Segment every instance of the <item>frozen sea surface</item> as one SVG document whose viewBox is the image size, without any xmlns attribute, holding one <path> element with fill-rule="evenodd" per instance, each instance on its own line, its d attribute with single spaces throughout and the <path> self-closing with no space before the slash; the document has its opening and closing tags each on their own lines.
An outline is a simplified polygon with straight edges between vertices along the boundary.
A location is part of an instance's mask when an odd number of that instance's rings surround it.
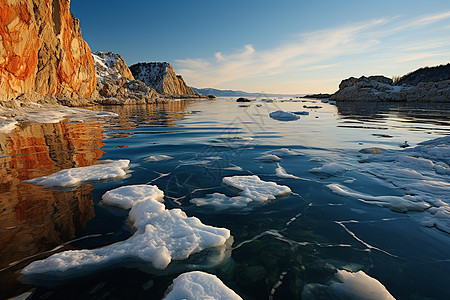
<svg viewBox="0 0 450 300">
<path fill-rule="evenodd" d="M 336 104 L 302 99 L 283 99 L 257 100 L 242 108 L 232 99 L 177 101 L 150 106 L 104 107 L 104 116 L 120 116 L 115 118 L 66 119 L 39 125 L 23 118 L 8 132 L 0 133 L 1 192 L 0 233 L 0 281 L 9 283 L 0 287 L 1 299 L 31 292 L 30 299 L 109 298 L 161 299 L 172 291 L 198 291 L 210 295 L 225 287 L 243 299 L 327 299 L 331 297 L 393 299 L 446 299 L 450 293 L 449 166 L 450 106 L 441 104 L 355 103 Z M 102 161 L 130 160 L 115 171 L 126 175 L 104 180 L 96 172 L 113 173 Z M 282 122 L 268 115 L 277 112 L 309 112 L 292 122 Z M 37 185 L 50 179 L 61 184 Z M 61 188 L 65 176 L 71 184 Z M 18 279 L 21 270 L 29 275 Z M 33 283 L 24 286 L 19 280 Z M 406 140 L 409 147 L 402 148 Z"/>
</svg>

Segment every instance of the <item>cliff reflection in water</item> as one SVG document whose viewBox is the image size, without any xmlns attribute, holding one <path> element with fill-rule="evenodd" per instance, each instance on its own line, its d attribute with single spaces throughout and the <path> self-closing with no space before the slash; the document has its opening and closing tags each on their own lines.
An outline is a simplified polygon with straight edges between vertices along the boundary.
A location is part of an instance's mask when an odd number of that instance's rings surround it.
<svg viewBox="0 0 450 300">
<path fill-rule="evenodd" d="M 88 220 L 94 217 L 94 206 L 91 194 L 92 187 L 88 185 L 80 186 L 70 191 L 61 191 L 42 188 L 33 184 L 25 184 L 21 181 L 57 172 L 62 169 L 92 165 L 103 155 L 102 146 L 102 124 L 97 122 L 79 123 L 70 123 L 66 121 L 53 124 L 25 123 L 8 134 L 0 133 L 0 267 L 1 295 L 7 297 L 14 296 L 20 288 L 20 284 L 16 280 L 14 263 L 28 257 L 50 250 L 59 245 L 74 238 L 76 231 L 83 228 Z"/>
</svg>

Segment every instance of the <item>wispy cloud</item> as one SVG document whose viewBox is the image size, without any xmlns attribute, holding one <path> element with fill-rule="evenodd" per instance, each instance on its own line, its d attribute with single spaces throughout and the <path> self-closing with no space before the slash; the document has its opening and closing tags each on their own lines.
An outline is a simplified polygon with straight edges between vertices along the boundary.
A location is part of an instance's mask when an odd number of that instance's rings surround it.
<svg viewBox="0 0 450 300">
<path fill-rule="evenodd" d="M 306 33 L 300 33 L 289 42 L 268 50 L 258 50 L 249 44 L 232 53 L 217 52 L 209 58 L 184 59 L 176 61 L 177 70 L 182 74 L 191 85 L 201 87 L 219 87 L 231 84 L 240 80 L 260 80 L 294 72 L 332 68 L 355 55 L 372 53 L 382 50 L 384 43 L 396 48 L 395 55 L 400 55 L 404 51 L 407 55 L 398 58 L 397 63 L 424 58 L 437 55 L 432 46 L 448 48 L 449 42 L 430 40 L 429 44 L 425 41 L 414 41 L 402 47 L 402 42 L 392 41 L 392 37 L 428 26 L 434 23 L 450 19 L 450 11 L 437 14 L 422 16 L 414 19 L 388 18 L 375 19 L 360 23 Z"/>
</svg>

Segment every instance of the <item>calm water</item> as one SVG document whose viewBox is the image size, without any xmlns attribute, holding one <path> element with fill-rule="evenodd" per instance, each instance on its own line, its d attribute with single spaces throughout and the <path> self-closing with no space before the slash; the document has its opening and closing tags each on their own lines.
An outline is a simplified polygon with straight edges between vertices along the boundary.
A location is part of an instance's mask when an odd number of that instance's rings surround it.
<svg viewBox="0 0 450 300">
<path fill-rule="evenodd" d="M 310 283 L 327 283 L 338 268 L 353 271 L 361 270 L 379 281 L 398 299 L 447 299 L 450 294 L 450 235 L 437 229 L 421 226 L 415 213 L 402 214 L 332 194 L 325 184 L 353 181 L 352 188 L 373 195 L 403 195 L 400 190 L 361 170 L 358 161 L 359 149 L 371 147 L 397 149 L 406 140 L 411 147 L 422 141 L 450 134 L 450 105 L 366 104 L 352 103 L 338 106 L 307 100 L 264 102 L 236 103 L 233 98 L 191 102 L 184 101 L 148 106 L 104 107 L 99 109 L 117 112 L 120 118 L 80 123 L 67 120 L 54 124 L 25 123 L 9 134 L 0 134 L 0 298 L 8 298 L 36 288 L 31 298 L 58 299 L 80 298 L 99 299 L 160 299 L 174 278 L 187 270 L 200 269 L 216 275 L 228 286 L 245 299 L 300 299 L 304 285 Z M 106 191 L 119 186 L 144 183 L 154 184 L 164 191 L 166 208 L 178 207 L 207 224 L 230 229 L 234 241 L 226 259 L 214 266 L 202 264 L 202 253 L 195 256 L 190 264 L 181 264 L 158 274 L 121 266 L 113 267 L 66 281 L 53 288 L 36 287 L 18 282 L 19 270 L 31 262 L 62 250 L 99 247 L 123 240 L 132 234 L 127 222 L 128 211 L 104 206 L 99 202 Z M 197 207 L 188 201 L 216 192 L 234 195 L 233 191 L 220 184 L 224 176 L 257 174 L 263 180 L 289 186 L 293 193 L 247 211 L 215 211 L 208 207 Z M 53 173 L 66 168 L 93 165 L 100 159 L 131 159 L 131 176 L 120 180 L 85 184 L 72 189 L 46 189 L 20 181 Z M 305 155 L 287 157 L 279 164 L 301 179 L 283 179 L 275 176 L 276 165 L 254 159 L 266 151 L 281 148 L 295 149 Z M 330 162 L 338 162 L 349 170 L 343 175 L 330 177 L 313 174 L 309 170 Z M 282 122 L 269 118 L 269 113 L 278 109 L 289 111 L 310 111 L 309 115 L 292 122 Z M 149 155 L 169 155 L 174 159 L 156 162 L 146 160 Z M 322 106 L 312 109 L 304 106 Z"/>
</svg>

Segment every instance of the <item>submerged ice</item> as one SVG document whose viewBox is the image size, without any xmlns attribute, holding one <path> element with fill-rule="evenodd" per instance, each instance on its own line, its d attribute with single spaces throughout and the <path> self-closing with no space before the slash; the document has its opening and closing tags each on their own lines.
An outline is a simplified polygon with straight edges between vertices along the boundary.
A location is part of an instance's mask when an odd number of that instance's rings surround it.
<svg viewBox="0 0 450 300">
<path fill-rule="evenodd" d="M 192 300 L 203 299 L 226 300 L 238 300 L 242 298 L 224 284 L 217 276 L 199 271 L 194 271 L 179 275 L 178 277 L 174 279 L 172 284 L 166 293 L 167 295 L 162 299 L 167 300 L 176 300 L 181 299 Z"/>
<path fill-rule="evenodd" d="M 102 199 L 106 203 L 123 207 L 132 207 L 129 213 L 129 219 L 136 231 L 131 237 L 126 240 L 101 248 L 90 250 L 78 250 L 66 251 L 55 254 L 43 260 L 33 262 L 23 269 L 22 273 L 27 276 L 31 276 L 39 274 L 47 274 L 54 275 L 67 274 L 68 276 L 81 270 L 86 271 L 93 270 L 118 262 L 123 262 L 129 260 L 147 262 L 157 269 L 165 269 L 172 260 L 184 260 L 193 254 L 201 251 L 206 248 L 224 245 L 230 235 L 230 230 L 223 228 L 219 228 L 203 224 L 197 217 L 188 217 L 181 209 L 166 209 L 164 204 L 160 202 L 164 193 L 155 186 L 145 187 L 141 185 L 120 187 L 106 193 Z"/>
</svg>

